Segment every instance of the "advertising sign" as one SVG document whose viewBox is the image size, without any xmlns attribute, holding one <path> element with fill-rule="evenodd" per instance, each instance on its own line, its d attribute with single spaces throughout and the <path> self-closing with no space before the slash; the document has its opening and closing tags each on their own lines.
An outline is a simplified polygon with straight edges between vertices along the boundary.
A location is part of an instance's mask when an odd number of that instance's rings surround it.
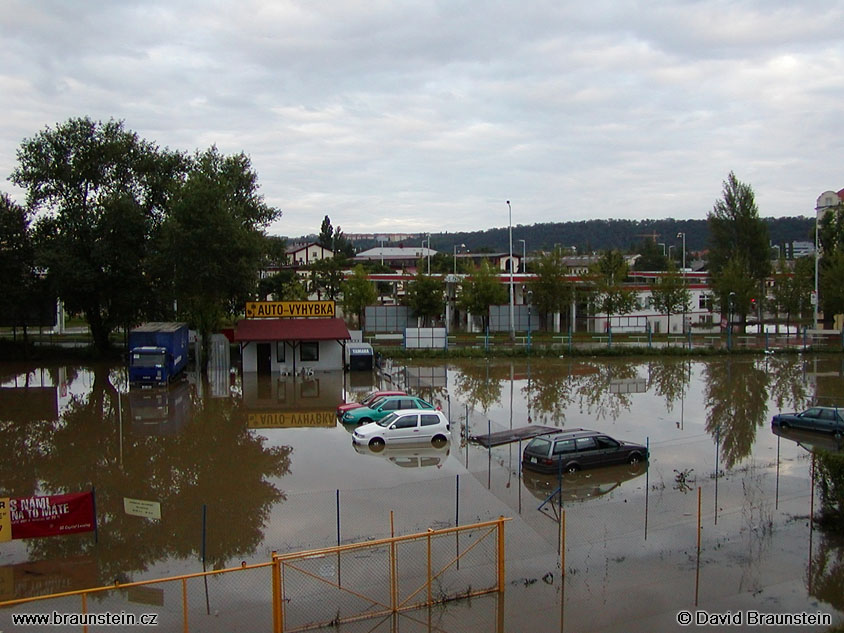
<svg viewBox="0 0 844 633">
<path fill-rule="evenodd" d="M 32 538 L 93 531 L 95 527 L 94 500 L 92 492 L 84 492 L 57 495 L 10 498 L 11 531 L 13 539 Z"/>
<path fill-rule="evenodd" d="M 248 413 L 247 426 L 252 429 L 263 428 L 308 427 L 335 427 L 337 423 L 334 410 L 326 411 L 297 411 Z"/>
<path fill-rule="evenodd" d="M 246 302 L 245 318 L 307 318 L 311 317 L 324 318 L 335 318 L 335 301 L 325 300 L 327 301 L 310 301 Z"/>
<path fill-rule="evenodd" d="M 124 497 L 124 511 L 127 515 L 138 516 L 153 519 L 161 519 L 161 510 L 159 502 L 134 499 Z"/>
</svg>

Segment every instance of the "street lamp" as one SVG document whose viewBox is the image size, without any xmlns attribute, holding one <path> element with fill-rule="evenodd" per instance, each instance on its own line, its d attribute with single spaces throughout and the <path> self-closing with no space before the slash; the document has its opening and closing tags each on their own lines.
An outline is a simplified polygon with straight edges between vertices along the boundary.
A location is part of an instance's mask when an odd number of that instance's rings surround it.
<svg viewBox="0 0 844 633">
<path fill-rule="evenodd" d="M 510 283 L 509 310 L 510 332 L 510 337 L 511 341 L 515 341 L 514 307 L 513 264 L 512 259 L 513 250 L 512 229 L 512 215 L 510 202 L 508 199 L 506 203 L 508 207 L 509 244 L 509 260 Z"/>
<path fill-rule="evenodd" d="M 526 241 L 523 239 L 517 240 L 522 243 L 523 249 L 523 256 L 522 260 L 520 264 L 520 271 L 523 271 L 522 272 L 526 270 Z"/>
<path fill-rule="evenodd" d="M 533 291 L 529 289 L 527 295 L 528 307 L 528 322 L 527 339 L 527 343 L 528 351 L 532 350 L 531 349 L 531 308 Z"/>
<path fill-rule="evenodd" d="M 734 302 L 736 293 L 731 291 L 728 297 L 728 311 L 727 316 L 728 326 L 727 335 L 728 349 L 731 349 L 732 322 L 732 316 L 734 309 Z"/>
<path fill-rule="evenodd" d="M 675 245 L 669 245 L 668 248 L 668 258 L 671 259 L 671 249 L 675 248 Z"/>
<path fill-rule="evenodd" d="M 683 232 L 678 232 L 677 237 L 682 239 L 682 250 L 683 248 L 682 257 L 682 263 L 683 275 L 685 275 L 686 261 L 686 249 L 685 242 L 686 234 Z"/>
<path fill-rule="evenodd" d="M 459 246 L 455 244 L 453 247 L 454 267 L 454 273 L 456 276 L 457 272 L 457 268 L 456 255 L 458 247 L 462 249 L 463 248 L 465 248 L 465 244 L 460 244 Z"/>
<path fill-rule="evenodd" d="M 666 254 L 666 244 L 664 243 L 658 243 L 659 246 L 662 246 L 663 255 L 665 258 Z"/>
</svg>

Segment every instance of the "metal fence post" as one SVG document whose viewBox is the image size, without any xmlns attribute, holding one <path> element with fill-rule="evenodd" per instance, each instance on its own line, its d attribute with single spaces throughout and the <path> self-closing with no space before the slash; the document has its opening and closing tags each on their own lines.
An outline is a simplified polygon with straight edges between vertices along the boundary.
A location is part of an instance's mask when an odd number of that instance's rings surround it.
<svg viewBox="0 0 844 633">
<path fill-rule="evenodd" d="M 282 629 L 281 620 L 281 612 L 282 606 L 279 569 L 279 562 L 277 556 L 277 551 L 272 551 L 272 564 L 271 568 L 272 580 L 272 598 L 273 620 L 273 633 L 281 633 Z"/>
<path fill-rule="evenodd" d="M 504 528 L 505 519 L 501 515 L 498 520 L 498 544 L 498 591 L 503 593 L 505 585 L 505 551 Z"/>
<path fill-rule="evenodd" d="M 187 585 L 187 579 L 182 577 L 182 597 L 183 619 L 183 629 L 184 633 L 189 633 L 188 608 Z"/>
</svg>

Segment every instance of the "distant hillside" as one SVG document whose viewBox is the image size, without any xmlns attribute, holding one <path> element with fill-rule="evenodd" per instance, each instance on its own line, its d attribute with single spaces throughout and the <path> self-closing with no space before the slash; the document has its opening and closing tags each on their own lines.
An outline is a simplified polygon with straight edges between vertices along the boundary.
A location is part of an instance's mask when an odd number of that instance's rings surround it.
<svg viewBox="0 0 844 633">
<path fill-rule="evenodd" d="M 689 252 L 705 250 L 708 246 L 709 232 L 706 220 L 686 220 L 663 219 L 659 220 L 596 220 L 513 226 L 513 251 L 522 252 L 521 240 L 525 240 L 527 251 L 552 250 L 556 245 L 567 248 L 574 246 L 580 252 L 600 251 L 610 249 L 633 250 L 646 239 L 654 239 L 658 243 L 680 247 L 682 239 L 677 237 L 678 232 L 686 233 L 686 247 Z M 431 233 L 431 247 L 442 252 L 451 252 L 454 246 L 464 245 L 471 251 L 483 251 L 506 252 L 509 248 L 508 227 L 471 232 L 445 233 Z M 795 241 L 812 241 L 814 234 L 814 219 L 809 217 L 791 217 L 787 218 L 765 218 L 772 244 L 779 245 Z M 379 245 L 374 241 L 354 242 L 357 249 Z M 422 237 L 407 242 L 418 246 Z M 288 239 L 292 242 L 303 238 Z"/>
</svg>

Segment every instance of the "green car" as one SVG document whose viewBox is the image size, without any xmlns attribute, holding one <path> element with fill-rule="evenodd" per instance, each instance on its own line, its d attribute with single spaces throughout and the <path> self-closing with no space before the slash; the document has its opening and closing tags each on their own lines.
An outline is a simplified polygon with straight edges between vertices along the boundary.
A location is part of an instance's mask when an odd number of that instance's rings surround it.
<svg viewBox="0 0 844 633">
<path fill-rule="evenodd" d="M 397 410 L 416 409 L 434 409 L 435 407 L 426 401 L 416 397 L 405 395 L 403 396 L 386 396 L 373 402 L 368 406 L 352 409 L 344 413 L 341 420 L 343 424 L 363 424 L 377 421 L 389 414 Z"/>
</svg>

